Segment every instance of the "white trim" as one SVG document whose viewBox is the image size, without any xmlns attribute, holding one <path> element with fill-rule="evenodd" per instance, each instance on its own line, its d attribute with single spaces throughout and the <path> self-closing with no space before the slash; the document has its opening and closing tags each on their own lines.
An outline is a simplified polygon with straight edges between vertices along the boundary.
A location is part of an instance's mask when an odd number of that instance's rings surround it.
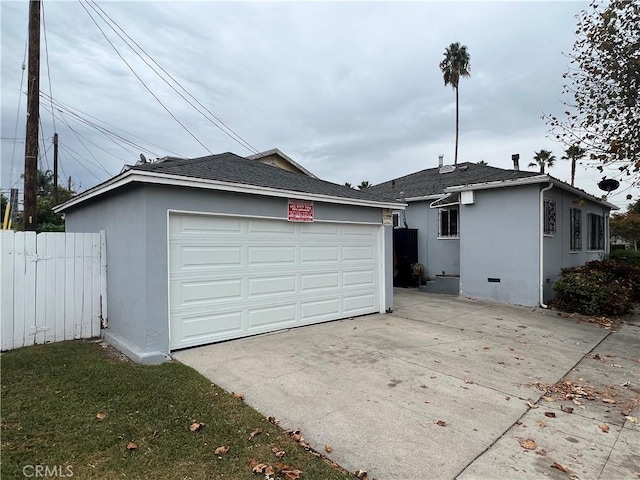
<svg viewBox="0 0 640 480">
<path fill-rule="evenodd" d="M 617 206 L 607 202 L 584 191 L 571 186 L 548 175 L 547 174 L 509 180 L 503 180 L 464 185 L 452 186 L 444 189 L 447 193 L 498 188 L 504 187 L 517 186 L 549 182 L 554 186 L 585 198 L 593 202 L 609 208 L 612 210 L 620 210 Z"/>
<path fill-rule="evenodd" d="M 378 257 L 379 281 L 379 313 L 386 313 L 386 257 L 385 226 L 380 225 L 378 232 L 378 247 L 379 252 Z"/>
<path fill-rule="evenodd" d="M 55 213 L 59 213 L 77 204 L 133 182 L 208 189 L 283 198 L 292 198 L 338 204 L 379 208 L 406 209 L 406 204 L 400 203 L 348 198 L 286 190 L 281 189 L 213 180 L 130 169 L 106 182 L 86 191 L 53 209 Z"/>
<path fill-rule="evenodd" d="M 398 199 L 398 201 L 402 201 L 407 203 L 412 202 L 431 200 L 436 200 L 447 197 L 447 194 L 433 194 L 431 195 L 421 196 L 415 197 L 411 197 L 403 199 Z"/>
<path fill-rule="evenodd" d="M 166 224 L 166 251 L 167 259 L 166 257 L 167 295 L 167 339 L 168 337 L 167 352 L 171 353 L 171 271 L 170 264 L 171 266 L 170 247 L 170 216 L 173 210 L 167 209 Z"/>
<path fill-rule="evenodd" d="M 549 307 L 544 302 L 544 236 L 545 238 L 544 229 L 544 220 L 545 222 L 544 214 L 545 214 L 544 210 L 545 192 L 552 189 L 555 185 L 550 180 L 548 186 L 541 189 L 539 195 L 539 227 L 540 231 L 539 244 L 539 305 L 543 308 Z"/>
</svg>

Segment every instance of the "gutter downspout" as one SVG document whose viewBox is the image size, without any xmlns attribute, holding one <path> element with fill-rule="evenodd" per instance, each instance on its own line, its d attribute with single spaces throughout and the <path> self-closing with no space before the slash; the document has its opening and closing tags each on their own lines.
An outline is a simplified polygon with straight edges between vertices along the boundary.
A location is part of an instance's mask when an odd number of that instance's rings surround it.
<svg viewBox="0 0 640 480">
<path fill-rule="evenodd" d="M 553 188 L 554 184 L 550 181 L 547 187 L 540 190 L 540 231 L 539 254 L 540 255 L 539 262 L 539 305 L 543 308 L 549 308 L 544 302 L 544 297 L 543 293 L 544 287 L 544 193 Z"/>
</svg>

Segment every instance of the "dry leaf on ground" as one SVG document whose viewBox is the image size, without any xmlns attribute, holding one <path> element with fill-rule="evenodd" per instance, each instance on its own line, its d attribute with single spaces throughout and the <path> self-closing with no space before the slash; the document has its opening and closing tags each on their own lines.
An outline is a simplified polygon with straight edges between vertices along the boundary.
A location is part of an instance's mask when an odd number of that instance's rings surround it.
<svg viewBox="0 0 640 480">
<path fill-rule="evenodd" d="M 126 447 L 128 451 L 133 451 L 137 450 L 138 447 L 136 443 L 132 442 L 129 442 Z"/>
<path fill-rule="evenodd" d="M 561 471 L 563 472 L 567 472 L 568 470 L 568 468 L 567 468 L 561 464 L 554 462 L 554 463 L 551 467 Z"/>
<path fill-rule="evenodd" d="M 356 470 L 358 471 L 354 472 L 356 477 L 357 478 L 361 480 L 367 480 L 367 472 L 363 470 Z"/>
<path fill-rule="evenodd" d="M 519 440 L 519 444 L 524 448 L 530 450 L 535 450 L 537 447 L 536 442 L 532 439 L 526 439 L 522 440 L 523 439 Z"/>
<path fill-rule="evenodd" d="M 439 420 L 435 423 L 438 425 L 442 427 L 445 427 L 447 425 L 445 421 L 441 420 Z"/>
<path fill-rule="evenodd" d="M 563 412 L 571 414 L 574 410 L 573 407 L 566 407 L 563 405 L 561 405 L 561 409 Z"/>
<path fill-rule="evenodd" d="M 271 423 L 276 425 L 279 424 L 280 420 L 275 417 L 270 415 L 270 416 L 267 417 L 267 420 Z"/>
<path fill-rule="evenodd" d="M 615 400 L 608 398 L 602 398 L 602 400 L 604 403 L 613 404 L 617 403 L 616 400 Z"/>
<path fill-rule="evenodd" d="M 96 416 L 97 419 L 102 420 L 107 417 L 107 414 L 102 412 L 98 412 Z"/>
<path fill-rule="evenodd" d="M 544 412 L 544 415 L 549 418 L 556 418 L 556 414 L 553 412 Z"/>
<path fill-rule="evenodd" d="M 244 394 L 241 392 L 234 392 L 233 395 L 233 397 L 238 398 L 236 399 L 244 400 Z"/>
<path fill-rule="evenodd" d="M 601 423 L 599 427 L 603 433 L 608 433 L 609 431 L 609 427 L 608 425 L 603 423 L 602 425 Z"/>
<path fill-rule="evenodd" d="M 530 401 L 527 401 L 527 406 L 528 404 L 529 408 L 534 409 L 538 408 L 538 406 L 534 404 Z"/>
<path fill-rule="evenodd" d="M 189 431 L 195 432 L 201 430 L 204 426 L 206 424 L 194 421 L 193 421 L 189 428 L 191 430 Z"/>
<path fill-rule="evenodd" d="M 248 439 L 251 440 L 263 432 L 262 428 L 258 428 L 260 427 L 256 428 L 250 433 Z"/>
<path fill-rule="evenodd" d="M 217 455 L 221 456 L 227 454 L 230 448 L 229 446 L 221 446 L 219 447 L 218 447 L 214 450 L 214 454 Z"/>
<path fill-rule="evenodd" d="M 329 453 L 333 452 L 334 449 L 333 448 L 331 445 L 327 444 L 326 446 L 325 444 L 325 450 L 328 454 Z"/>
<path fill-rule="evenodd" d="M 547 402 L 555 402 L 556 400 L 555 398 L 547 396 L 543 396 L 542 399 Z"/>
<path fill-rule="evenodd" d="M 546 422 L 545 422 L 542 420 L 538 420 L 537 423 L 540 428 L 545 428 L 547 426 Z"/>
</svg>

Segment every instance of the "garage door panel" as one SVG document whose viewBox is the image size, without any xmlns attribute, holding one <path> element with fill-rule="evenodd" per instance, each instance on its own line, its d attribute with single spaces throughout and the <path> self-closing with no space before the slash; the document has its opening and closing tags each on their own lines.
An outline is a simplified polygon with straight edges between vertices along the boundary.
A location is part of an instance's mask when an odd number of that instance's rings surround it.
<svg viewBox="0 0 640 480">
<path fill-rule="evenodd" d="M 248 279 L 249 289 L 248 295 L 252 297 L 279 294 L 295 294 L 296 290 L 296 276 L 266 276 L 268 277 L 256 278 L 252 278 Z"/>
<path fill-rule="evenodd" d="M 311 291 L 334 288 L 339 288 L 339 274 L 336 272 L 332 272 L 328 273 L 317 273 L 301 274 L 301 292 L 303 293 Z"/>
<path fill-rule="evenodd" d="M 261 219 L 251 219 L 247 221 L 248 225 L 248 235 L 255 234 L 277 235 L 286 234 L 291 235 L 295 233 L 295 224 L 287 222 L 279 222 L 271 220 Z"/>
<path fill-rule="evenodd" d="M 340 299 L 332 298 L 322 300 L 317 300 L 301 302 L 301 316 L 305 323 L 311 323 L 331 319 L 335 319 L 340 312 Z"/>
<path fill-rule="evenodd" d="M 376 272 L 372 269 L 373 270 L 352 271 L 348 271 L 343 273 L 343 284 L 345 287 L 352 286 L 374 286 L 376 279 Z"/>
<path fill-rule="evenodd" d="M 264 330 L 264 327 L 273 327 L 273 329 L 281 328 L 285 328 L 296 323 L 296 306 L 293 302 L 289 304 L 275 307 L 248 309 L 249 322 L 248 329 L 253 330 L 260 329 Z"/>
<path fill-rule="evenodd" d="M 294 264 L 295 260 L 295 246 L 273 246 L 271 247 L 248 247 L 249 257 L 249 266 L 260 264 Z"/>
<path fill-rule="evenodd" d="M 221 247 L 211 246 L 179 246 L 180 252 L 174 255 L 174 259 L 180 259 L 180 263 L 176 266 L 181 270 L 198 270 L 208 268 L 226 267 L 232 265 L 241 266 L 242 253 L 240 248 L 236 246 Z"/>
<path fill-rule="evenodd" d="M 189 215 L 176 217 L 177 219 L 170 227 L 170 234 L 177 234 L 208 235 L 230 234 L 229 233 L 237 234 L 241 233 L 242 223 L 242 219 L 235 217 L 219 217 L 215 223 L 210 222 L 210 219 L 205 216 Z"/>
<path fill-rule="evenodd" d="M 177 289 L 180 295 L 176 298 L 179 302 L 179 306 L 188 306 L 195 304 L 211 303 L 222 300 L 226 301 L 242 299 L 242 278 L 237 278 L 228 280 L 218 281 L 204 280 L 200 281 L 178 282 Z"/>
<path fill-rule="evenodd" d="M 189 214 L 171 214 L 169 218 L 170 314 L 170 349 L 180 348 L 342 318 L 353 315 L 377 312 L 380 308 L 378 226 L 316 222 L 300 223 L 263 219 L 236 218 Z"/>
<path fill-rule="evenodd" d="M 301 246 L 301 263 L 322 262 L 337 262 L 339 259 L 339 246 Z"/>
<path fill-rule="evenodd" d="M 369 260 L 373 262 L 375 258 L 375 249 L 371 246 L 372 247 L 364 246 L 344 246 L 342 252 L 344 261 L 356 261 Z"/>
<path fill-rule="evenodd" d="M 344 313 L 352 313 L 371 310 L 375 304 L 375 296 L 372 292 L 371 294 L 349 296 L 344 298 Z"/>
</svg>

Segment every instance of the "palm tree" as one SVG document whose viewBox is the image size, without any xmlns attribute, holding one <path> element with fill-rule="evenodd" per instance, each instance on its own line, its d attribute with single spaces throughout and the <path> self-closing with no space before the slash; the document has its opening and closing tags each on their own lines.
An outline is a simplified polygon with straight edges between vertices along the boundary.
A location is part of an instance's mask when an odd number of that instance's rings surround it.
<svg viewBox="0 0 640 480">
<path fill-rule="evenodd" d="M 562 157 L 562 159 L 567 160 L 571 160 L 571 186 L 575 185 L 574 184 L 575 174 L 576 165 L 577 161 L 584 157 L 587 152 L 577 144 L 568 147 L 565 152 L 565 156 Z"/>
<path fill-rule="evenodd" d="M 445 49 L 444 54 L 445 58 L 439 65 L 442 72 L 445 86 L 450 85 L 455 90 L 456 98 L 456 132 L 455 149 L 454 164 L 457 165 L 458 153 L 459 121 L 459 81 L 460 77 L 470 77 L 470 56 L 465 45 L 461 46 L 459 42 L 455 42 Z"/>
<path fill-rule="evenodd" d="M 344 186 L 351 188 L 353 188 L 351 183 L 347 182 L 345 182 Z"/>
<path fill-rule="evenodd" d="M 538 152 L 534 152 L 535 154 L 533 158 L 534 162 L 532 162 L 527 166 L 532 167 L 539 166 L 541 175 L 545 173 L 545 166 L 551 167 L 555 164 L 556 158 L 551 151 L 542 149 Z"/>
<path fill-rule="evenodd" d="M 369 181 L 364 180 L 366 181 L 362 181 L 358 186 L 358 189 L 361 190 L 363 190 L 368 188 L 372 185 L 369 182 Z"/>
<path fill-rule="evenodd" d="M 480 165 L 484 166 L 488 166 L 488 163 L 486 161 L 482 160 L 480 161 L 478 161 L 477 164 Z"/>
</svg>

